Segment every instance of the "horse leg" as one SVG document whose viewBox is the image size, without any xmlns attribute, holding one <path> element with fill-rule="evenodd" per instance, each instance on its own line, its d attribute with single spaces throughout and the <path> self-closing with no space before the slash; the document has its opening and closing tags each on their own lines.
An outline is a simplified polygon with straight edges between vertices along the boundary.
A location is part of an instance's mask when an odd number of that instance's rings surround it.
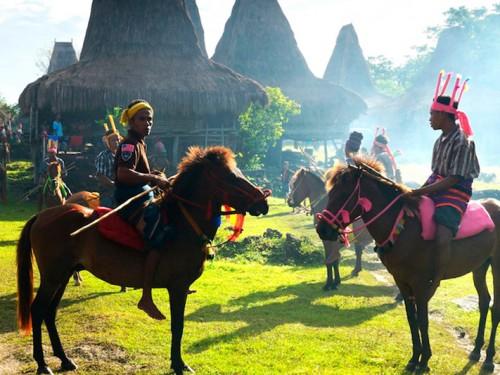
<svg viewBox="0 0 500 375">
<path fill-rule="evenodd" d="M 334 273 L 334 279 L 333 286 L 335 290 L 337 286 L 341 284 L 341 279 L 339 271 L 339 259 L 338 259 L 333 263 Z"/>
<path fill-rule="evenodd" d="M 333 284 L 333 264 L 325 264 L 326 268 L 327 276 L 325 285 L 323 286 L 323 290 L 328 291 L 326 290 L 330 290 Z"/>
<path fill-rule="evenodd" d="M 405 308 L 408 322 L 410 329 L 412 340 L 412 356 L 407 365 L 405 370 L 412 372 L 417 368 L 422 349 L 417 318 L 416 308 L 414 299 L 409 297 L 410 296 L 406 295 L 404 297 Z"/>
<path fill-rule="evenodd" d="M 479 361 L 481 354 L 481 350 L 484 344 L 484 336 L 486 320 L 491 299 L 486 282 L 486 273 L 490 264 L 488 260 L 480 267 L 473 272 L 473 277 L 474 285 L 478 294 L 480 316 L 477 334 L 474 347 L 468 358 L 473 361 Z"/>
<path fill-rule="evenodd" d="M 486 357 L 482 367 L 483 370 L 489 372 L 494 372 L 494 364 L 493 360 L 495 355 L 495 349 L 496 333 L 500 319 L 500 264 L 496 258 L 496 253 L 493 257 L 492 265 L 494 290 L 493 305 L 491 311 L 491 319 L 492 323 L 490 337 L 488 346 L 486 352 Z M 497 252 L 499 250 L 497 246 Z"/>
<path fill-rule="evenodd" d="M 77 369 L 76 364 L 70 359 L 66 355 L 62 346 L 57 329 L 56 324 L 56 317 L 58 306 L 63 295 L 65 291 L 69 278 L 68 276 L 68 281 L 61 285 L 55 295 L 50 305 L 47 313 L 45 318 L 45 322 L 47 329 L 51 342 L 53 350 L 54 356 L 58 357 L 61 361 L 61 371 L 72 371 Z"/>
<path fill-rule="evenodd" d="M 181 344 L 184 326 L 184 322 L 185 304 L 186 304 L 188 288 L 186 287 L 172 287 L 168 289 L 170 300 L 171 324 L 172 341 L 171 344 L 171 369 L 173 369 L 176 375 L 182 375 L 184 371 L 195 373 L 188 365 L 186 365 L 182 359 L 181 350 Z"/>
<path fill-rule="evenodd" d="M 428 298 L 422 298 L 417 300 L 417 318 L 420 335 L 421 339 L 422 349 L 420 360 L 417 367 L 417 371 L 422 372 L 429 372 L 428 362 L 432 355 L 428 332 Z"/>
<path fill-rule="evenodd" d="M 58 289 L 58 285 L 56 285 L 41 281 L 40 287 L 32 304 L 31 309 L 33 333 L 33 356 L 38 365 L 37 374 L 53 374 L 51 370 L 45 362 L 44 357 L 42 343 L 42 333 L 41 326 L 53 298 Z"/>
<path fill-rule="evenodd" d="M 323 290 L 336 289 L 336 285 L 341 284 L 340 283 L 340 277 L 338 273 L 338 267 L 340 256 L 340 244 L 336 242 L 332 241 L 323 241 L 323 243 L 325 254 L 325 263 L 327 274 L 327 278 Z M 337 269 L 335 272 L 336 278 L 339 282 L 336 284 L 333 277 L 333 268 Z"/>
<path fill-rule="evenodd" d="M 358 276 L 362 269 L 362 257 L 363 247 L 358 243 L 356 243 L 355 246 L 355 253 L 356 257 L 355 266 L 351 274 L 354 277 Z"/>
</svg>

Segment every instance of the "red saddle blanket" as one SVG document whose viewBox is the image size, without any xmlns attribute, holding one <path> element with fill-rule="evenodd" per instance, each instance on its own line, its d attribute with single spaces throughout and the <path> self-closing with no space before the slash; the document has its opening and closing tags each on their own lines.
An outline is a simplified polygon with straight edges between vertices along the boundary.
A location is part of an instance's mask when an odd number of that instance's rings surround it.
<svg viewBox="0 0 500 375">
<path fill-rule="evenodd" d="M 117 214 L 113 214 L 98 223 L 98 232 L 104 237 L 121 245 L 138 250 L 144 250 L 144 241 L 141 235 L 137 230 L 137 229 L 123 219 Z M 106 207 L 98 207 L 95 211 L 99 217 L 100 217 L 112 210 Z"/>
<path fill-rule="evenodd" d="M 477 201 L 470 201 L 461 222 L 456 237 L 453 239 L 457 240 L 473 236 L 485 230 L 494 231 L 495 226 L 489 214 L 484 207 Z M 420 202 L 420 211 L 422 227 L 422 236 L 424 240 L 431 240 L 435 239 L 436 231 L 436 224 L 433 217 L 434 217 L 435 207 L 434 202 L 428 196 L 423 196 Z"/>
</svg>

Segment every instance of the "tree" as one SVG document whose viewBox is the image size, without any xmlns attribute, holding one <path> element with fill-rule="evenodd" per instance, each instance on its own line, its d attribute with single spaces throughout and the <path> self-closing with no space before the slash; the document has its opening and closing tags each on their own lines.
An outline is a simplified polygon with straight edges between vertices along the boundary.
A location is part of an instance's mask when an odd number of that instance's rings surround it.
<svg viewBox="0 0 500 375">
<path fill-rule="evenodd" d="M 300 114 L 301 110 L 300 105 L 283 94 L 280 88 L 271 87 L 267 87 L 266 90 L 269 102 L 265 107 L 259 104 L 252 103 L 246 111 L 239 116 L 240 130 L 239 136 L 241 140 L 238 151 L 238 163 L 242 169 L 257 169 L 262 167 L 262 161 L 269 149 L 274 146 L 284 133 L 284 125 L 288 122 L 290 117 Z"/>
<path fill-rule="evenodd" d="M 391 60 L 381 55 L 368 58 L 368 63 L 372 79 L 378 91 L 384 94 L 392 97 L 402 95 L 408 88 L 412 86 L 418 74 L 425 65 L 430 59 L 433 49 L 425 45 L 413 47 L 415 52 L 414 56 L 409 58 L 404 65 L 396 66 Z"/>
</svg>

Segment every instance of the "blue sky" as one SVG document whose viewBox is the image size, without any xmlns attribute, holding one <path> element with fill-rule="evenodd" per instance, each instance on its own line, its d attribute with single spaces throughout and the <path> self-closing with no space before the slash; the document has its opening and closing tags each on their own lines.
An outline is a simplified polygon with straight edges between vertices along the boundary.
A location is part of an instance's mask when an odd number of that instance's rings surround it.
<svg viewBox="0 0 500 375">
<path fill-rule="evenodd" d="M 344 24 L 353 23 L 358 33 L 359 39 L 366 56 L 385 55 L 398 63 L 404 62 L 414 46 L 428 42 L 425 33 L 426 28 L 443 22 L 443 12 L 450 7 L 464 5 L 471 7 L 490 6 L 499 0 L 278 0 L 293 29 L 300 48 L 313 72 L 321 77 L 333 49 L 337 33 Z M 8 102 L 15 103 L 23 88 L 42 74 L 35 63 L 52 47 L 54 40 L 63 41 L 73 40 L 77 51 L 81 49 L 90 12 L 91 0 L 0 0 L 0 39 L 2 43 L 2 58 L 0 58 L 0 95 L 6 98 Z M 235 0 L 197 0 L 204 28 L 208 53 L 212 54 L 223 31 L 224 25 L 231 12 Z"/>
</svg>

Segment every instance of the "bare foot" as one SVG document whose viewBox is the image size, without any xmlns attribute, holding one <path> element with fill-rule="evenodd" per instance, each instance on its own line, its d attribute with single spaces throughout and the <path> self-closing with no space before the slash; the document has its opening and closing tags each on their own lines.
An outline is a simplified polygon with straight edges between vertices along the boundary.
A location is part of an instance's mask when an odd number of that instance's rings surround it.
<svg viewBox="0 0 500 375">
<path fill-rule="evenodd" d="M 165 320 L 166 318 L 156 306 L 153 301 L 149 301 L 144 299 L 142 297 L 137 306 L 140 310 L 142 310 L 147 313 L 150 317 L 156 320 Z"/>
</svg>

